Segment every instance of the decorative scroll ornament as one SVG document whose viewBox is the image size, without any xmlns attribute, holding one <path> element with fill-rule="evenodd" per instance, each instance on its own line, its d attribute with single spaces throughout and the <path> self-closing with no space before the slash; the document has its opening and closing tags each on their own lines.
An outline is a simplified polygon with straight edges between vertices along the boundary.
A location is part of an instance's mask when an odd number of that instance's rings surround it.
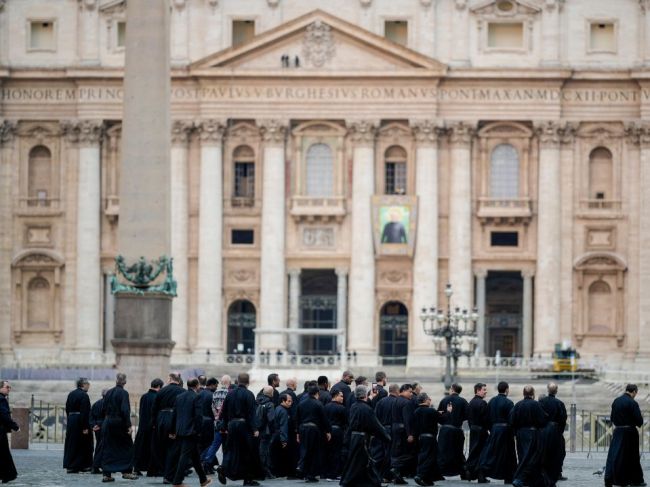
<svg viewBox="0 0 650 487">
<path fill-rule="evenodd" d="M 173 276 L 173 260 L 171 257 L 163 256 L 158 260 L 154 260 L 150 263 L 142 256 L 134 265 L 127 266 L 124 256 L 118 255 L 115 260 L 116 264 L 116 271 L 111 280 L 111 290 L 112 294 L 124 293 L 141 295 L 150 294 L 163 294 L 175 297 L 177 294 L 177 283 Z M 122 282 L 118 279 L 118 275 L 122 277 L 127 282 Z M 164 279 L 158 279 L 164 273 Z M 158 285 L 154 282 L 158 280 Z"/>
<path fill-rule="evenodd" d="M 259 120 L 258 124 L 260 127 L 260 133 L 264 142 L 278 144 L 284 144 L 286 136 L 287 128 L 286 123 L 283 121 L 275 119 Z"/>
<path fill-rule="evenodd" d="M 358 144 L 371 144 L 374 142 L 377 131 L 377 125 L 375 121 L 367 120 L 357 120 L 349 122 L 349 131 L 351 140 Z"/>
<path fill-rule="evenodd" d="M 431 144 L 436 143 L 440 135 L 444 134 L 444 128 L 435 121 L 426 119 L 428 120 L 417 120 L 411 121 L 411 126 L 414 137 L 417 143 L 422 144 L 430 143 Z"/>
<path fill-rule="evenodd" d="M 315 67 L 320 68 L 335 55 L 335 43 L 330 26 L 317 19 L 306 28 L 306 33 L 303 42 L 303 54 L 307 62 L 311 63 Z"/>
</svg>

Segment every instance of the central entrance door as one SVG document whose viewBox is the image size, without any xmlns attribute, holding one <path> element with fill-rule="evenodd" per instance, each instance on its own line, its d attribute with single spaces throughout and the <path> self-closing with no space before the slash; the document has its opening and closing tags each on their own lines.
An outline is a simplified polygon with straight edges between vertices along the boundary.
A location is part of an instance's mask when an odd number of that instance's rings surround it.
<svg viewBox="0 0 650 487">
<path fill-rule="evenodd" d="M 334 270 L 323 270 L 303 269 L 301 273 L 301 283 L 302 291 L 300 299 L 300 328 L 334 329 L 337 327 L 337 277 Z M 336 352 L 336 336 L 302 336 L 300 354 L 324 355 Z"/>
<path fill-rule="evenodd" d="M 523 280 L 520 272 L 489 271 L 486 282 L 486 316 L 485 321 L 487 333 L 487 340 L 488 354 L 493 357 L 499 350 L 502 357 L 522 356 L 522 321 L 523 299 Z"/>
<path fill-rule="evenodd" d="M 408 350 L 408 311 L 406 307 L 403 303 L 396 301 L 387 302 L 381 309 L 380 314 L 380 353 L 382 357 L 382 361 L 384 365 L 405 365 L 407 360 Z"/>
</svg>

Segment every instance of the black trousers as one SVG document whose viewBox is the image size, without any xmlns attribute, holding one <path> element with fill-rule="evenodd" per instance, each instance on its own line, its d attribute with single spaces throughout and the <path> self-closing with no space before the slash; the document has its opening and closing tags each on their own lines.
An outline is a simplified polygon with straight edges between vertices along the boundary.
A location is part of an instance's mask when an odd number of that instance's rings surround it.
<svg viewBox="0 0 650 487">
<path fill-rule="evenodd" d="M 180 444 L 180 457 L 172 483 L 175 485 L 182 484 L 184 477 L 184 473 L 191 461 L 191 463 L 199 477 L 200 483 L 204 483 L 207 479 L 201 463 L 198 438 L 192 437 L 180 437 L 176 439 Z"/>
</svg>

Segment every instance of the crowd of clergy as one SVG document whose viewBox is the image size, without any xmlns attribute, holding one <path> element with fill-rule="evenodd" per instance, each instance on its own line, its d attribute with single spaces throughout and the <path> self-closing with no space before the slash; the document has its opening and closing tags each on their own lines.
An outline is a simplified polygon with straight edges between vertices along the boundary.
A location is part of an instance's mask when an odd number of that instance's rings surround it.
<svg viewBox="0 0 650 487">
<path fill-rule="evenodd" d="M 161 379 L 154 379 L 149 390 L 139 399 L 139 426 L 133 442 L 131 404 L 124 374 L 117 374 L 115 387 L 102 392 L 102 398 L 92 405 L 88 396 L 89 380 L 80 378 L 66 401 L 67 428 L 62 466 L 71 474 L 89 472 L 103 475 L 103 482 L 112 482 L 118 472 L 124 479 L 135 480 L 141 476 L 160 477 L 163 483 L 181 487 L 193 468 L 202 487 L 211 483 L 210 474 L 216 474 L 220 483 L 242 480 L 244 485 L 260 485 L 260 480 L 284 477 L 310 483 L 328 479 L 350 487 L 378 486 L 390 483 L 406 486 L 410 477 L 420 486 L 429 486 L 450 476 L 485 484 L 496 478 L 518 487 L 551 487 L 564 479 L 566 407 L 557 397 L 558 386 L 549 382 L 546 393 L 536 400 L 533 386 L 523 386 L 523 397 L 513 404 L 508 383 L 499 382 L 496 395 L 486 402 L 487 384 L 476 383 L 469 403 L 461 396 L 462 386 L 454 383 L 435 408 L 430 397 L 417 383 L 389 385 L 385 372 L 377 372 L 373 384 L 346 371 L 333 387 L 326 376 L 305 383 L 300 393 L 295 379 L 289 379 L 281 392 L 278 374 L 268 375 L 268 384 L 255 395 L 249 388 L 249 375 L 241 372 L 234 383 L 227 374 L 220 379 L 201 376 L 183 382 L 179 373 L 170 373 L 165 385 Z M 629 383 L 625 392 L 612 403 L 611 420 L 615 426 L 604 474 L 605 486 L 645 485 L 640 462 L 638 429 L 644 423 L 636 397 L 638 387 Z M 19 427 L 12 419 L 7 399 L 11 388 L 9 381 L 0 381 L 0 479 L 4 483 L 17 478 L 6 435 Z M 469 443 L 466 456 L 463 422 L 468 421 Z"/>
</svg>

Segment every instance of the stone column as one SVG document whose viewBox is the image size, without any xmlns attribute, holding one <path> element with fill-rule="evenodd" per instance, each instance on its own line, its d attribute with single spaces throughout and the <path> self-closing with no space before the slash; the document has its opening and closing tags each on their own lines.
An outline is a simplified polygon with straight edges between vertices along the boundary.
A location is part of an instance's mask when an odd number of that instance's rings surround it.
<svg viewBox="0 0 650 487">
<path fill-rule="evenodd" d="M 470 308 L 472 301 L 472 256 L 471 252 L 472 202 L 471 167 L 471 144 L 474 128 L 465 122 L 457 122 L 450 127 L 451 162 L 449 187 L 453 189 L 450 193 L 448 226 L 449 242 L 448 280 L 453 286 L 452 307 Z"/>
<path fill-rule="evenodd" d="M 188 348 L 188 237 L 189 232 L 188 187 L 188 146 L 189 136 L 193 126 L 192 122 L 184 120 L 177 120 L 172 123 L 171 139 L 172 143 L 171 154 L 171 224 L 172 228 L 171 243 L 171 251 L 174 258 L 174 272 L 177 283 L 177 297 L 172 304 L 172 338 L 176 344 L 175 354 L 187 352 Z"/>
<path fill-rule="evenodd" d="M 531 357 L 533 349 L 533 287 L 532 280 L 534 273 L 529 270 L 524 270 L 521 272 L 523 279 L 523 300 L 522 341 L 523 357 L 527 359 Z"/>
<path fill-rule="evenodd" d="M 221 352 L 225 349 L 222 337 L 222 298 L 223 264 L 222 248 L 223 236 L 223 182 L 222 143 L 225 127 L 223 123 L 217 120 L 204 120 L 197 125 L 201 144 L 199 220 L 198 269 L 198 328 L 195 349 L 204 352 L 208 350 Z"/>
<path fill-rule="evenodd" d="M 301 284 L 300 279 L 301 269 L 294 268 L 288 270 L 289 278 L 289 328 L 295 330 L 299 329 L 300 325 L 300 304 Z M 296 335 L 290 335 L 288 341 L 288 350 L 293 352 L 300 353 L 300 336 Z"/>
<path fill-rule="evenodd" d="M 650 360 L 650 298 L 646 292 L 650 287 L 650 211 L 647 211 L 650 207 L 650 125 L 644 125 L 640 131 L 640 160 L 639 183 L 640 188 L 639 203 L 640 210 L 638 223 L 639 227 L 639 256 L 638 260 L 639 266 L 639 320 L 640 326 L 638 338 L 639 346 L 638 357 L 646 365 Z"/>
<path fill-rule="evenodd" d="M 477 329 L 478 347 L 479 353 L 482 357 L 486 355 L 486 343 L 487 339 L 486 320 L 486 284 L 487 270 L 480 269 L 475 272 L 476 278 L 476 301 L 475 305 L 478 313 Z"/>
<path fill-rule="evenodd" d="M 347 303 L 347 285 L 348 269 L 342 268 L 338 268 L 335 270 L 337 277 L 337 328 L 340 330 L 347 330 L 347 314 L 348 310 Z M 345 354 L 345 336 L 339 336 L 337 339 L 337 351 Z"/>
<path fill-rule="evenodd" d="M 99 15 L 97 7 L 97 0 L 83 0 L 79 2 L 79 22 L 80 26 L 79 31 L 79 56 L 82 65 L 99 65 Z"/>
<path fill-rule="evenodd" d="M 376 123 L 369 121 L 355 121 L 349 124 L 351 138 L 354 145 L 353 152 L 351 227 L 351 262 L 349 283 L 350 291 L 349 322 L 353 325 L 348 328 L 348 349 L 357 352 L 359 364 L 370 363 L 378 356 L 377 347 L 377 327 L 375 323 L 375 258 L 373 242 L 372 212 L 371 201 L 374 191 L 375 170 L 374 150 Z"/>
<path fill-rule="evenodd" d="M 16 187 L 13 169 L 14 144 L 16 128 L 16 122 L 3 119 L 0 123 L 0 228 L 4 229 L 0 233 L 0 353 L 10 353 L 12 348 L 11 331 L 12 327 L 11 318 L 12 314 L 11 265 L 14 234 L 12 220 L 12 208 L 14 193 Z"/>
<path fill-rule="evenodd" d="M 560 298 L 561 226 L 561 213 L 559 125 L 553 122 L 543 122 L 536 127 L 539 143 L 537 243 L 537 264 L 535 290 L 534 319 L 535 324 L 534 353 L 551 353 L 555 345 L 560 339 Z"/>
<path fill-rule="evenodd" d="M 261 276 L 259 328 L 278 329 L 287 327 L 286 314 L 287 305 L 286 298 L 285 244 L 285 151 L 286 125 L 278 120 L 264 120 L 259 122 L 263 145 L 262 224 L 261 239 Z M 255 351 L 285 349 L 285 338 L 281 335 L 270 334 L 261 336 L 259 341 L 261 349 Z"/>
<path fill-rule="evenodd" d="M 102 314 L 101 309 L 101 293 L 102 277 L 100 261 L 101 211 L 101 185 L 100 142 L 103 132 L 103 124 L 98 121 L 83 120 L 77 124 L 75 134 L 77 138 L 78 151 L 77 224 L 76 253 L 76 325 L 77 350 L 94 351 L 101 349 Z"/>
<path fill-rule="evenodd" d="M 409 365 L 425 365 L 430 361 L 434 348 L 433 341 L 424 332 L 420 318 L 421 309 L 437 306 L 438 286 L 438 269 L 439 263 L 438 244 L 438 137 L 441 129 L 434 121 L 426 120 L 411 121 L 411 125 L 416 144 L 416 194 L 418 198 L 418 221 L 413 264 L 413 304 L 411 312 L 411 327 L 410 334 Z"/>
</svg>

